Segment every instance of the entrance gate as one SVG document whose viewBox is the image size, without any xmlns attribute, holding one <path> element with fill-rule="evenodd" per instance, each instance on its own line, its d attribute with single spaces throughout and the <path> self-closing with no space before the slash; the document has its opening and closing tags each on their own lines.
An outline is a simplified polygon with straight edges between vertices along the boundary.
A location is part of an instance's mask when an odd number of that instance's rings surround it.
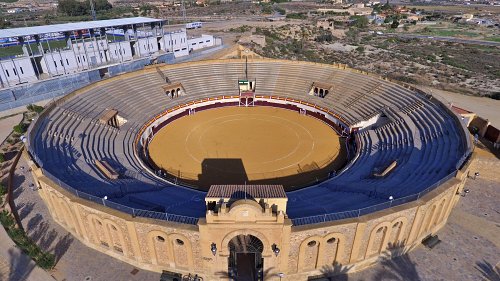
<svg viewBox="0 0 500 281">
<path fill-rule="evenodd" d="M 263 244 L 261 240 L 252 235 L 239 235 L 231 239 L 228 245 L 230 251 L 230 255 L 228 259 L 228 271 L 231 278 L 238 281 L 259 281 L 263 280 L 263 257 L 262 259 Z"/>
</svg>

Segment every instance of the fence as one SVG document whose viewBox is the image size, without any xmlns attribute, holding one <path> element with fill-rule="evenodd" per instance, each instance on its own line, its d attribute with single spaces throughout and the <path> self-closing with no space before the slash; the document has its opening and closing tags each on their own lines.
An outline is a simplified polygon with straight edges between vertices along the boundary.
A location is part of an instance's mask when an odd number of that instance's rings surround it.
<svg viewBox="0 0 500 281">
<path fill-rule="evenodd" d="M 98 70 L 95 70 L 87 72 L 69 75 L 48 80 L 41 81 L 37 83 L 28 84 L 13 88 L 0 91 L 0 111 L 7 110 L 27 105 L 27 104 L 34 103 L 44 100 L 53 99 L 67 94 L 101 79 Z"/>
<path fill-rule="evenodd" d="M 123 73 L 130 72 L 142 69 L 147 65 L 151 64 L 152 58 L 143 58 L 145 59 L 136 60 L 128 63 L 124 63 L 112 66 L 111 65 L 108 69 L 109 76 L 112 77 Z"/>
</svg>

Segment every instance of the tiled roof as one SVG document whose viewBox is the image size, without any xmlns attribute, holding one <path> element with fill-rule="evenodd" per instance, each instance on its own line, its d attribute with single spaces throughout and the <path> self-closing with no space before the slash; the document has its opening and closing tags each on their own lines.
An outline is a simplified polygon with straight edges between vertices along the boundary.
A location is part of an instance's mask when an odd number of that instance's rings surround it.
<svg viewBox="0 0 500 281">
<path fill-rule="evenodd" d="M 282 185 L 212 185 L 209 190 L 206 196 L 208 198 L 231 198 L 235 199 L 254 198 L 287 198 L 287 197 Z"/>
</svg>

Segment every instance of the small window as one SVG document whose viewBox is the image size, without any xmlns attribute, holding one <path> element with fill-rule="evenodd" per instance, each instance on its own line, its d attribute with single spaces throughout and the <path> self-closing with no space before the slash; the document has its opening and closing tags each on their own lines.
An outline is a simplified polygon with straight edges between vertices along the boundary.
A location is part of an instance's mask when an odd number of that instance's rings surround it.
<svg viewBox="0 0 500 281">
<path fill-rule="evenodd" d="M 327 240 L 328 245 L 329 244 L 332 244 L 336 242 L 336 238 L 331 238 Z"/>
<path fill-rule="evenodd" d="M 117 53 L 117 50 L 115 50 L 115 55 L 119 55 Z"/>
<path fill-rule="evenodd" d="M 165 242 L 165 238 L 164 238 L 161 236 L 157 236 L 156 239 L 158 242 Z"/>
<path fill-rule="evenodd" d="M 61 66 L 65 66 L 63 64 L 63 60 L 61 58 L 60 62 Z"/>
<path fill-rule="evenodd" d="M 176 242 L 177 244 L 182 246 L 183 244 L 184 246 L 184 242 L 182 240 L 178 239 L 176 239 Z"/>
<path fill-rule="evenodd" d="M 17 72 L 15 68 L 13 68 L 14 75 L 17 75 Z"/>
<path fill-rule="evenodd" d="M 82 56 L 84 62 L 86 62 L 86 57 L 84 56 Z"/>
<path fill-rule="evenodd" d="M 21 74 L 24 74 L 23 68 L 21 66 L 20 68 Z"/>
<path fill-rule="evenodd" d="M 68 66 L 69 64 L 69 62 L 67 58 L 66 57 L 66 62 Z"/>
<path fill-rule="evenodd" d="M 198 43 L 192 43 L 192 45 L 196 45 Z"/>
<path fill-rule="evenodd" d="M 57 69 L 57 64 L 55 60 L 54 63 L 54 64 Z"/>
<path fill-rule="evenodd" d="M 5 70 L 7 77 L 10 77 L 10 75 L 8 71 L 9 70 Z"/>
<path fill-rule="evenodd" d="M 111 225 L 111 228 L 116 231 L 118 229 L 113 225 Z"/>
<path fill-rule="evenodd" d="M 81 63 L 80 57 L 79 56 L 77 57 L 78 63 Z"/>
<path fill-rule="evenodd" d="M 316 246 L 317 242 L 316 244 L 316 241 L 310 241 L 310 243 L 309 241 L 307 245 L 310 247 L 312 247 Z"/>
<path fill-rule="evenodd" d="M 206 40 L 207 43 L 211 42 L 211 40 Z"/>
</svg>

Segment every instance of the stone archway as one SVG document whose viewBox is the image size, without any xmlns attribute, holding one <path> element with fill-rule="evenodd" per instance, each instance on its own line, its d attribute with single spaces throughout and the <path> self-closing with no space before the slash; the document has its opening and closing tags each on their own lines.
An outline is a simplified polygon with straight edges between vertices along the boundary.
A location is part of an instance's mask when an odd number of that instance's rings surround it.
<svg viewBox="0 0 500 281">
<path fill-rule="evenodd" d="M 228 244 L 229 253 L 228 264 L 228 270 L 230 277 L 240 281 L 252 281 L 263 280 L 263 272 L 264 260 L 262 256 L 264 249 L 264 243 L 256 236 L 249 234 L 245 235 L 241 234 L 233 237 Z"/>
</svg>

